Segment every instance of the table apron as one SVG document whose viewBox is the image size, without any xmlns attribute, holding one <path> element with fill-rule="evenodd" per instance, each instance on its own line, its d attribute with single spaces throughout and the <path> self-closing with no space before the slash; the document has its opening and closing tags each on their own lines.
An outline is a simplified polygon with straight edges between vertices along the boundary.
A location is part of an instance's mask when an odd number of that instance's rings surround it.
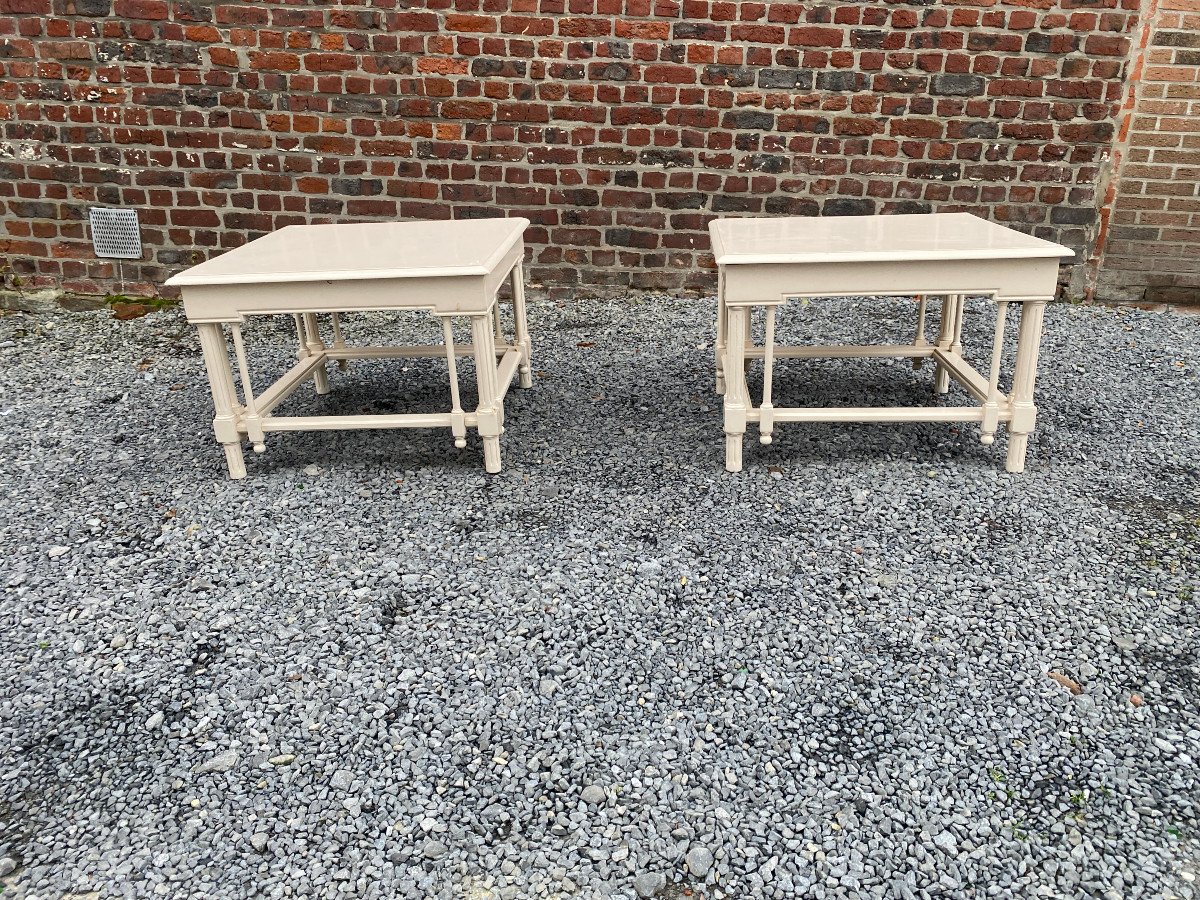
<svg viewBox="0 0 1200 900">
<path fill-rule="evenodd" d="M 245 315 L 413 310 L 424 310 L 439 315 L 482 315 L 491 309 L 499 289 L 522 258 L 523 246 L 519 241 L 488 274 L 397 278 L 355 278 L 309 281 L 185 285 L 182 289 L 183 303 L 188 320 L 193 323 L 242 322 Z"/>
<path fill-rule="evenodd" d="M 723 280 L 723 303 L 729 306 L 747 306 L 777 304 L 795 298 L 846 296 L 897 296 L 953 294 L 989 296 L 996 300 L 1019 301 L 1049 300 L 1055 296 L 1059 269 L 1058 258 L 1021 258 L 1009 259 L 896 261 L 841 263 L 775 263 L 731 264 L 720 267 Z"/>
</svg>

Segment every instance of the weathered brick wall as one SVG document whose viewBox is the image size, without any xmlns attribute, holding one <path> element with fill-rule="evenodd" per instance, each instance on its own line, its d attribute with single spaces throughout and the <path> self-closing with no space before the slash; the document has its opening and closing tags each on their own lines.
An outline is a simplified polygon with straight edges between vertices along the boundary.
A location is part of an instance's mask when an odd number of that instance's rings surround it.
<svg viewBox="0 0 1200 900">
<path fill-rule="evenodd" d="M 1128 44 L 1139 0 L 989 0 L 803 3 L 708 0 L 383 0 L 315 5 L 295 2 L 220 3 L 167 0 L 0 0 L 0 215 L 0 251 L 29 284 L 97 293 L 115 289 L 115 265 L 93 258 L 84 222 L 89 204 L 140 207 L 148 259 L 123 266 L 126 292 L 152 293 L 177 268 L 288 223 L 350 219 L 434 218 L 520 214 L 530 217 L 531 279 L 560 294 L 626 289 L 710 290 L 714 281 L 705 225 L 716 214 L 818 214 L 966 210 L 1090 251 L 1094 236 L 1099 182 L 1122 99 Z"/>
<path fill-rule="evenodd" d="M 1147 11 L 1135 64 L 1128 116 L 1123 121 L 1118 148 L 1118 176 L 1113 185 L 1111 202 L 1105 211 L 1108 221 L 1099 264 L 1097 295 L 1102 299 L 1200 304 L 1200 0 L 1156 0 Z"/>
</svg>

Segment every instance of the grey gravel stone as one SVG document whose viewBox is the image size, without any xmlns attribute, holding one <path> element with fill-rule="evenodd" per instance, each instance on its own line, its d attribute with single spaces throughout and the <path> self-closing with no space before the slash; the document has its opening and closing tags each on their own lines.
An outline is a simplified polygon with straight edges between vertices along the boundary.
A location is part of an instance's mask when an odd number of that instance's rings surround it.
<svg viewBox="0 0 1200 900">
<path fill-rule="evenodd" d="M 661 873 L 651 872 L 638 874 L 634 880 L 634 887 L 639 897 L 646 898 L 652 897 L 666 884 L 666 877 Z"/>
<path fill-rule="evenodd" d="M 8 857 L 0 857 L 0 878 L 8 875 L 15 871 L 17 867 L 16 861 Z"/>
<path fill-rule="evenodd" d="M 505 397 L 504 472 L 485 476 L 475 434 L 460 452 L 444 429 L 272 434 L 242 483 L 226 479 L 195 330 L 173 311 L 119 324 L 101 314 L 1 315 L 0 452 L 0 857 L 18 861 L 3 896 L 219 897 L 226 900 L 338 897 L 630 900 L 643 889 L 732 898 L 1084 897 L 1199 900 L 1196 890 L 1200 733 L 1194 662 L 1200 655 L 1199 319 L 1071 305 L 1048 308 L 1038 382 L 1038 424 L 1024 475 L 1003 472 L 1006 435 L 984 448 L 968 423 L 782 424 L 766 447 L 748 433 L 742 474 L 724 472 L 721 403 L 711 390 L 712 300 L 641 299 L 532 304 L 536 387 Z M 781 405 L 967 405 L 963 390 L 936 398 L 928 362 L 780 359 L 775 401 Z M 444 360 L 354 360 L 321 398 L 306 384 L 279 408 L 290 415 L 444 410 L 447 401 Z M 913 337 L 913 302 L 817 300 L 783 310 L 777 327 L 784 340 L 894 343 Z M 366 344 L 441 342 L 440 328 L 420 317 L 345 316 L 348 338 Z M 253 318 L 244 330 L 260 385 L 296 360 L 287 323 Z M 966 351 L 986 373 L 992 329 L 973 300 L 963 325 Z M 238 760 L 225 774 L 191 774 L 233 748 Z M 464 409 L 473 409 L 471 360 L 461 360 Z M 1064 672 L 1086 688 L 1074 697 L 1045 673 Z M 748 375 L 757 399 L 760 363 Z"/>
<path fill-rule="evenodd" d="M 933 837 L 933 843 L 939 848 L 952 855 L 957 853 L 957 842 L 954 835 L 947 831 L 942 831 Z"/>
<path fill-rule="evenodd" d="M 255 832 L 250 838 L 250 843 L 254 850 L 260 853 L 265 852 L 269 841 L 269 834 L 262 832 Z"/>
<path fill-rule="evenodd" d="M 698 879 L 704 879 L 707 875 L 714 862 L 713 854 L 706 847 L 695 845 L 687 851 L 686 861 L 689 872 Z"/>
<path fill-rule="evenodd" d="M 214 756 L 203 762 L 196 765 L 192 770 L 197 774 L 219 773 L 228 772 L 235 768 L 239 759 L 238 750 L 230 749 Z"/>
<path fill-rule="evenodd" d="M 582 790 L 581 795 L 581 799 L 586 803 L 590 805 L 598 805 L 605 802 L 606 796 L 603 788 L 597 785 L 589 785 Z"/>
</svg>

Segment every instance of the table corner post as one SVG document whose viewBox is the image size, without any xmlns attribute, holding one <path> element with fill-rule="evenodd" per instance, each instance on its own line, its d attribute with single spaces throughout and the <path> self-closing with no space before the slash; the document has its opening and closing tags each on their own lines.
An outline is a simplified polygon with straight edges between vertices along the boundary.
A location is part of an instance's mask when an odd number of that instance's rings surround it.
<svg viewBox="0 0 1200 900">
<path fill-rule="evenodd" d="M 316 313 L 303 313 L 303 319 L 305 324 L 306 338 L 306 344 L 309 356 L 324 356 L 327 349 L 321 336 Z M 314 386 L 317 394 L 324 395 L 330 392 L 328 373 L 324 359 L 314 368 L 313 373 Z"/>
<path fill-rule="evenodd" d="M 197 327 L 202 351 L 213 397 L 215 413 L 213 427 L 216 439 L 223 447 L 230 478 L 241 479 L 247 477 L 242 449 L 238 413 L 235 407 L 235 390 L 224 330 L 221 323 L 199 323 Z"/>
<path fill-rule="evenodd" d="M 499 439 L 503 429 L 503 409 L 499 397 L 494 334 L 490 310 L 481 314 L 471 314 L 471 324 L 478 394 L 478 405 L 476 413 L 476 428 L 483 442 L 485 471 L 491 474 L 498 474 L 502 468 Z"/>
<path fill-rule="evenodd" d="M 524 389 L 532 388 L 532 349 L 526 314 L 526 300 L 524 288 L 523 254 L 518 260 L 511 273 L 515 337 L 522 356 L 518 369 L 520 387 Z"/>
<path fill-rule="evenodd" d="M 744 370 L 746 342 L 748 334 L 749 308 L 735 307 L 728 312 L 725 358 L 724 429 L 726 437 L 726 469 L 730 472 L 740 472 L 743 467 L 742 457 L 743 439 L 747 427 L 749 402 Z"/>
<path fill-rule="evenodd" d="M 957 295 L 951 294 L 942 295 L 939 317 L 939 331 L 937 339 L 937 348 L 944 353 L 951 352 L 951 346 L 954 340 L 954 324 L 956 317 L 956 305 L 959 299 Z M 935 365 L 935 393 L 940 394 L 948 393 L 949 389 L 950 377 L 948 369 L 938 361 Z"/>
<path fill-rule="evenodd" d="M 718 395 L 724 395 L 726 388 L 724 373 L 724 359 L 727 325 L 727 308 L 725 302 L 726 276 L 724 266 L 718 264 L 717 309 L 717 319 L 714 349 L 716 376 L 716 383 L 715 390 Z"/>
<path fill-rule="evenodd" d="M 1028 300 L 1021 304 L 1021 314 L 1018 335 L 1017 354 L 1010 397 L 1011 419 L 1008 425 L 1009 438 L 1006 465 L 1007 471 L 1017 473 L 1024 471 L 1029 435 L 1033 432 L 1036 421 L 1036 408 L 1033 399 L 1043 320 L 1047 299 Z"/>
</svg>

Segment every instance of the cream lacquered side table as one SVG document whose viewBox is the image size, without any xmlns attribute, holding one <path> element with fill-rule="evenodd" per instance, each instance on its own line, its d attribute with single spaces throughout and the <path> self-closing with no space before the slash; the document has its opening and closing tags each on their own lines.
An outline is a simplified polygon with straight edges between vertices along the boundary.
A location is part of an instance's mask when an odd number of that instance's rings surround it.
<svg viewBox="0 0 1200 900">
<path fill-rule="evenodd" d="M 531 346 L 526 319 L 522 274 L 524 218 L 288 226 L 178 274 L 165 283 L 181 286 L 186 317 L 197 325 L 215 405 L 214 431 L 225 452 L 231 478 L 246 477 L 241 441 L 248 437 L 257 453 L 265 450 L 265 434 L 280 431 L 448 427 L 457 447 L 465 447 L 467 428 L 475 428 L 483 439 L 485 469 L 492 474 L 501 470 L 499 437 L 503 429 L 503 401 L 515 373 L 522 387 L 531 387 Z M 448 363 L 451 410 L 443 413 L 279 417 L 271 414 L 280 403 L 310 378 L 318 394 L 329 392 L 327 362 L 362 358 L 435 357 L 444 354 Z M 340 313 L 404 309 L 427 311 L 441 319 L 444 346 L 354 347 L 343 342 Z M 246 315 L 293 314 L 298 334 L 298 362 L 271 386 L 255 397 L 241 332 Z M 455 358 L 469 354 L 474 356 L 479 402 L 473 413 L 461 409 Z M 514 333 L 510 341 L 504 334 L 496 295 L 504 282 L 511 281 Z M 455 316 L 471 319 L 472 346 L 455 346 L 451 325 Z M 224 328 L 230 326 L 242 391 L 242 401 L 238 402 Z M 317 318 L 322 313 L 331 314 L 333 344 L 325 345 Z"/>
<path fill-rule="evenodd" d="M 1028 439 L 1035 426 L 1034 385 L 1045 304 L 1055 296 L 1060 258 L 1074 255 L 1071 250 L 964 213 L 814 218 L 728 218 L 711 221 L 709 228 L 719 275 L 716 353 L 717 391 L 723 393 L 727 471 L 741 471 L 743 436 L 749 423 L 758 423 L 761 443 L 770 443 L 776 422 L 980 422 L 982 444 L 992 444 L 999 423 L 1006 423 L 1009 435 L 1007 470 L 1023 472 Z M 936 363 L 936 392 L 945 393 L 952 377 L 981 405 L 953 407 L 777 408 L 772 403 L 773 361 L 777 358 L 833 358 L 908 357 L 916 367 L 929 357 Z M 776 309 L 794 299 L 826 296 L 919 296 L 917 333 L 912 344 L 853 346 L 775 346 Z M 989 296 L 997 311 L 989 377 L 983 377 L 962 356 L 961 331 L 966 296 Z M 1008 303 L 1021 304 L 1016 357 L 1010 392 L 1002 393 L 999 382 Z M 758 408 L 751 401 L 745 375 L 749 359 L 763 359 L 763 397 Z M 939 333 L 932 344 L 925 337 L 926 304 L 930 297 L 941 297 Z M 750 333 L 753 308 L 765 307 L 764 346 L 753 346 Z"/>
</svg>

